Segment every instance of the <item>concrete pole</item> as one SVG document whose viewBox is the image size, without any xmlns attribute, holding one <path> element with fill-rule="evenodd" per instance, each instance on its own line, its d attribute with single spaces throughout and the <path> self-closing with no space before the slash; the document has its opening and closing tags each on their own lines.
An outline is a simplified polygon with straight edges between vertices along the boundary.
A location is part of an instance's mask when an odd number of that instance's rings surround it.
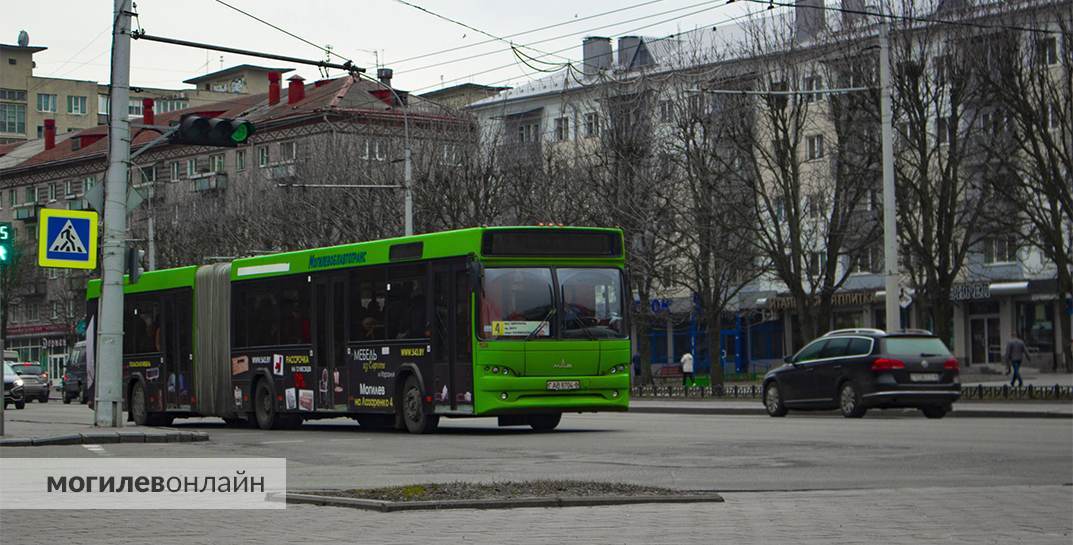
<svg viewBox="0 0 1073 545">
<path fill-rule="evenodd" d="M 153 211 L 150 203 L 150 210 L 148 218 L 147 232 L 148 242 L 148 270 L 152 271 L 156 270 L 156 261 L 155 256 L 156 252 L 155 243 L 155 232 Z"/>
<path fill-rule="evenodd" d="M 109 163 L 106 178 L 102 247 L 102 282 L 99 311 L 97 375 L 95 405 L 95 425 L 103 427 L 122 427 L 123 397 L 122 389 L 123 325 L 123 277 L 127 214 L 126 208 L 128 168 L 130 153 L 130 128 L 126 113 L 128 109 L 129 94 L 130 40 L 130 0 L 114 0 L 113 52 L 111 69 L 109 148 Z"/>
<path fill-rule="evenodd" d="M 414 234 L 413 221 L 413 191 L 412 168 L 412 153 L 407 114 L 404 109 L 404 123 L 406 123 L 406 135 L 404 171 L 404 181 L 405 235 L 410 236 Z"/>
<path fill-rule="evenodd" d="M 674 352 L 674 329 L 673 322 L 669 308 L 667 312 L 666 328 L 667 338 L 667 353 L 668 363 L 672 365 L 675 363 Z"/>
<path fill-rule="evenodd" d="M 4 436 L 4 425 L 6 404 L 3 399 L 0 399 L 0 436 Z M 6 331 L 0 331 L 0 361 L 4 361 L 3 358 L 4 350 L 6 345 L 5 340 Z M 0 281 L 0 309 L 3 309 L 3 283 L 1 278 Z M 0 396 L 4 396 L 2 390 L 0 390 Z M 0 369 L 0 373 L 2 373 L 3 369 Z"/>
<path fill-rule="evenodd" d="M 886 330 L 891 331 L 901 329 L 899 303 L 899 285 L 894 163 L 890 68 L 890 52 L 888 34 L 888 26 L 885 22 L 880 25 L 879 36 L 880 52 L 881 118 L 883 192 L 883 209 L 885 300 Z"/>
</svg>

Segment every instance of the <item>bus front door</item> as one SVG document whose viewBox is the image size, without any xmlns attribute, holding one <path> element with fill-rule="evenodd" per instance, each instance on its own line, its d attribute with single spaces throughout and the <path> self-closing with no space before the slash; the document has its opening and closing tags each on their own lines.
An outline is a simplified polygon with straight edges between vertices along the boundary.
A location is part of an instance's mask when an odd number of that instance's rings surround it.
<svg viewBox="0 0 1073 545">
<path fill-rule="evenodd" d="M 348 383 L 347 368 L 343 361 L 345 354 L 345 284 L 342 277 L 334 276 L 315 280 L 314 289 L 314 367 L 317 392 L 317 410 L 346 410 L 347 398 L 346 386 Z"/>
<path fill-rule="evenodd" d="M 433 281 L 433 348 L 431 356 L 434 363 L 434 375 L 432 391 L 437 412 L 472 412 L 473 403 L 472 380 L 472 359 L 470 313 L 470 291 L 468 273 L 463 261 L 436 264 L 432 267 Z"/>
</svg>

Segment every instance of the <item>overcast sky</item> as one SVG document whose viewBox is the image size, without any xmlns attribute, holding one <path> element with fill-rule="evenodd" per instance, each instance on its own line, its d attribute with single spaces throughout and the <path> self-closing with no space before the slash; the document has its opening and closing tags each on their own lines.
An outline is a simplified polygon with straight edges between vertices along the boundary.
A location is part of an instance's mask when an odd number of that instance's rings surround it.
<svg viewBox="0 0 1073 545">
<path fill-rule="evenodd" d="M 540 74 L 522 64 L 502 41 L 477 45 L 491 38 L 392 0 L 225 0 L 235 6 L 317 44 L 328 45 L 375 76 L 376 62 L 395 69 L 395 87 L 419 92 L 465 82 L 511 86 Z M 630 34 L 661 36 L 712 25 L 761 6 L 742 2 L 726 5 L 726 0 L 542 0 L 535 2 L 492 0 L 407 0 L 412 3 L 500 37 L 524 32 L 511 40 L 559 56 L 543 57 L 550 64 L 580 58 L 582 37 L 590 34 L 615 37 Z M 31 45 L 49 47 L 36 55 L 35 75 L 107 82 L 112 4 L 111 0 L 43 0 L 38 2 L 6 1 L 0 25 L 0 43 L 15 44 L 19 30 L 28 31 Z M 322 52 L 213 0 L 136 0 L 141 28 L 152 34 L 306 58 L 323 58 Z M 318 68 L 137 40 L 132 45 L 132 85 L 186 88 L 182 80 L 228 66 L 244 63 L 291 67 L 308 79 L 319 79 Z M 465 49 L 412 60 L 408 58 L 471 45 Z M 528 32 L 543 26 L 562 25 L 538 32 Z M 458 62 L 448 62 L 473 55 L 479 57 Z M 581 20 L 607 11 L 608 15 Z M 524 52 L 539 57 L 532 49 Z"/>
</svg>

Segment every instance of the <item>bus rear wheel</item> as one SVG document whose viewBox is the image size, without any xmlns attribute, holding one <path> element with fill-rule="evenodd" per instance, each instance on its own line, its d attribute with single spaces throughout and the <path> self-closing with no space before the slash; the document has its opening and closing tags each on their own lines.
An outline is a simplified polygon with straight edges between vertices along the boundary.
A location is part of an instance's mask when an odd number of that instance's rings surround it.
<svg viewBox="0 0 1073 545">
<path fill-rule="evenodd" d="M 425 413 L 422 398 L 422 393 L 418 379 L 411 374 L 406 380 L 403 391 L 401 408 L 403 420 L 408 431 L 415 434 L 425 434 L 434 432 L 438 426 L 439 416 Z"/>
<path fill-rule="evenodd" d="M 267 430 L 271 429 L 275 426 L 277 419 L 274 395 L 271 384 L 266 380 L 262 380 L 257 383 L 255 394 L 255 401 L 254 406 L 255 420 L 258 427 L 263 430 Z"/>
<path fill-rule="evenodd" d="M 541 432 L 554 430 L 558 426 L 561 421 L 562 415 L 561 413 L 555 413 L 553 414 L 548 414 L 530 415 L 528 418 L 528 422 L 531 428 L 536 431 Z"/>
<path fill-rule="evenodd" d="M 144 385 L 140 382 L 136 382 L 131 390 L 129 401 L 129 409 L 131 418 L 136 425 L 143 426 L 147 424 L 148 420 L 148 415 Z"/>
</svg>

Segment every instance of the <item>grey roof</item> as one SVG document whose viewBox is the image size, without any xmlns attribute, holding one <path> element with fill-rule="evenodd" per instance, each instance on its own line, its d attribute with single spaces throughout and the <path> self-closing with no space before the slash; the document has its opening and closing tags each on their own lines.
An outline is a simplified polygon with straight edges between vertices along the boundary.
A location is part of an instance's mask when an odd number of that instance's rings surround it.
<svg viewBox="0 0 1073 545">
<path fill-rule="evenodd" d="M 272 72 L 274 71 L 283 73 L 295 70 L 291 68 L 276 68 L 260 66 L 248 64 L 242 64 L 223 69 L 218 71 L 188 79 L 183 81 L 183 83 L 195 84 L 204 81 L 213 80 L 230 73 L 245 70 L 251 70 L 267 72 Z"/>
</svg>

